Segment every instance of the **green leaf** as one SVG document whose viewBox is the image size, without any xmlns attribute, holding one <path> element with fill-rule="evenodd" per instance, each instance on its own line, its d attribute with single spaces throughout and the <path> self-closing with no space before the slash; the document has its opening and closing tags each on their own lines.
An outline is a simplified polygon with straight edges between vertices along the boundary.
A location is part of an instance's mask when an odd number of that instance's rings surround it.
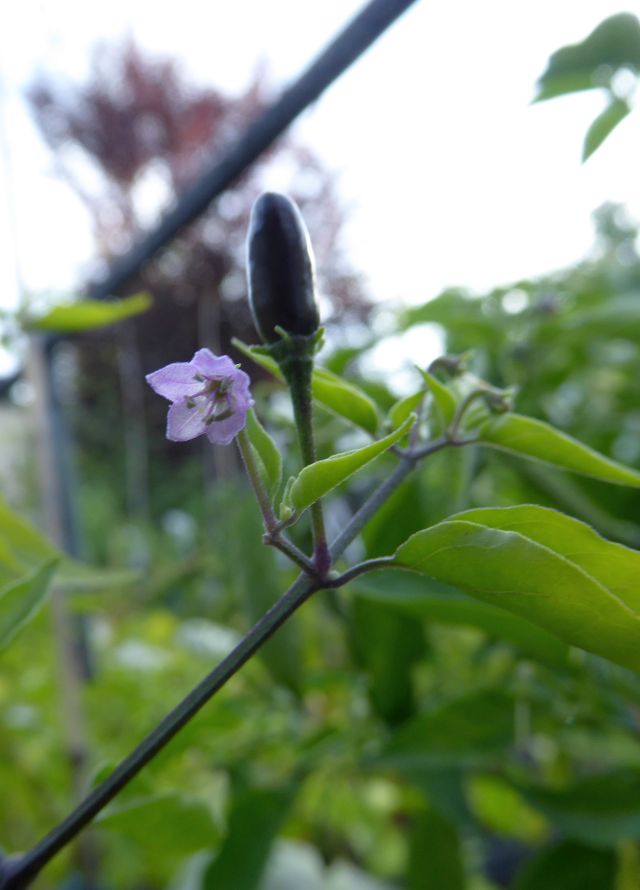
<svg viewBox="0 0 640 890">
<path fill-rule="evenodd" d="M 401 439 L 414 423 L 416 416 L 411 416 L 397 429 L 384 438 L 357 449 L 339 453 L 329 458 L 318 461 L 304 468 L 294 480 L 288 492 L 287 504 L 300 512 L 328 493 Z"/>
<path fill-rule="evenodd" d="M 148 310 L 152 303 L 152 297 L 144 292 L 126 298 L 108 301 L 96 300 L 85 300 L 56 306 L 43 315 L 27 321 L 26 326 L 31 329 L 68 333 L 77 333 L 107 326 L 140 314 Z"/>
<path fill-rule="evenodd" d="M 130 569 L 96 567 L 74 560 L 63 558 L 60 562 L 56 577 L 56 586 L 71 594 L 80 593 L 98 593 L 130 586 L 140 581 L 140 572 Z"/>
<path fill-rule="evenodd" d="M 313 397 L 319 402 L 334 413 L 361 428 L 371 435 L 375 435 L 379 422 L 378 412 L 375 403 L 363 392 L 351 383 L 325 369 L 317 367 L 313 370 L 312 385 Z"/>
<path fill-rule="evenodd" d="M 413 825 L 410 840 L 408 879 L 406 886 L 410 890 L 464 890 L 466 884 L 458 835 L 452 824 L 432 808 L 418 814 Z"/>
<path fill-rule="evenodd" d="M 438 623 L 476 627 L 493 637 L 510 642 L 525 654 L 553 667 L 561 667 L 566 664 L 568 646 L 552 634 L 524 619 L 505 610 L 474 599 L 451 587 L 414 574 L 390 570 L 368 574 L 357 581 L 355 585 L 360 595 L 376 601 L 383 602 L 397 610 Z"/>
<path fill-rule="evenodd" d="M 600 847 L 612 846 L 622 840 L 640 838 L 640 771 L 628 769 L 588 776 L 566 787 L 556 789 L 524 784 L 515 785 L 533 807 L 538 809 L 564 834 L 574 839 Z"/>
<path fill-rule="evenodd" d="M 525 505 L 503 508 L 481 508 L 458 514 L 455 518 L 494 528 L 514 531 L 558 553 L 578 566 L 608 589 L 612 594 L 621 600 L 634 612 L 640 614 L 640 552 L 607 540 L 585 523 L 551 509 L 535 505 Z"/>
<path fill-rule="evenodd" d="M 400 768 L 404 773 L 409 769 L 449 765 L 459 767 L 464 764 L 472 765 L 491 760 L 509 748 L 513 742 L 514 722 L 514 701 L 506 692 L 489 690 L 471 693 L 448 702 L 407 722 L 393 734 L 376 760 L 376 764 Z"/>
<path fill-rule="evenodd" d="M 417 392 L 402 398 L 395 402 L 387 414 L 387 420 L 388 424 L 391 428 L 395 428 L 405 421 L 408 417 L 418 409 L 425 397 L 425 389 L 423 388 Z"/>
<path fill-rule="evenodd" d="M 209 807 L 201 800 L 183 795 L 170 793 L 141 799 L 110 807 L 96 818 L 96 824 L 102 828 L 122 833 L 148 855 L 153 851 L 160 854 L 167 850 L 177 856 L 183 856 L 201 849 L 212 849 L 220 839 L 220 830 L 214 821 Z"/>
<path fill-rule="evenodd" d="M 36 571 L 27 575 L 17 582 L 6 585 L 0 589 L 0 650 L 7 647 L 17 634 L 35 615 L 46 597 L 53 574 L 57 564 L 57 560 L 51 560 Z"/>
<path fill-rule="evenodd" d="M 398 549 L 396 556 L 399 564 L 455 586 L 480 599 L 513 612 L 552 632 L 565 641 L 635 670 L 640 670 L 640 617 L 611 590 L 585 570 L 578 561 L 581 557 L 563 555 L 561 543 L 557 551 L 515 531 L 492 528 L 456 517 L 416 534 Z"/>
<path fill-rule="evenodd" d="M 273 495 L 278 490 L 282 477 L 282 458 L 279 450 L 275 442 L 260 423 L 253 409 L 247 413 L 247 431 L 250 441 L 258 456 L 263 469 L 264 469 L 265 481 L 269 490 Z"/>
<path fill-rule="evenodd" d="M 375 709 L 388 724 L 398 724 L 414 714 L 413 668 L 426 652 L 424 630 L 421 624 L 384 604 L 357 595 L 353 600 L 352 613 L 353 622 L 351 634 L 358 657 L 367 670 L 370 697 Z"/>
<path fill-rule="evenodd" d="M 600 72 L 610 70 L 613 75 L 618 68 L 627 67 L 640 71 L 640 23 L 637 17 L 628 13 L 621 13 L 610 17 L 600 23 L 586 39 L 579 43 L 566 46 L 558 50 L 551 56 L 546 70 L 538 82 L 538 101 L 578 90 L 606 86 L 607 82 L 597 78 Z"/>
<path fill-rule="evenodd" d="M 467 796 L 472 810 L 480 824 L 495 834 L 516 839 L 532 845 L 542 843 L 549 836 L 549 827 L 545 819 L 527 803 L 521 794 L 506 780 L 497 775 L 471 775 L 467 785 Z"/>
<path fill-rule="evenodd" d="M 368 395 L 351 383 L 323 368 L 316 367 L 313 372 L 312 381 L 313 398 L 334 413 L 361 428 L 371 435 L 375 434 L 379 424 L 379 417 L 375 403 Z M 263 351 L 262 347 L 250 346 L 235 338 L 231 341 L 237 348 L 280 381 L 284 383 L 284 378 L 275 360 Z"/>
<path fill-rule="evenodd" d="M 589 128 L 585 137 L 582 156 L 583 162 L 587 160 L 599 147 L 624 118 L 630 113 L 630 107 L 626 101 L 614 97 L 607 107 L 593 122 Z"/>
<path fill-rule="evenodd" d="M 0 540 L 5 548 L 9 551 L 13 559 L 19 563 L 23 568 L 33 568 L 60 556 L 56 548 L 38 531 L 31 525 L 16 514 L 5 502 L 0 499 Z"/>
<path fill-rule="evenodd" d="M 426 370 L 419 369 L 424 380 L 433 397 L 435 403 L 441 415 L 445 428 L 449 425 L 454 417 L 457 405 L 457 401 L 455 395 L 443 384 L 435 377 Z"/>
<path fill-rule="evenodd" d="M 514 884 L 514 890 L 615 890 L 617 869 L 616 854 L 612 851 L 595 849 L 570 841 L 563 841 L 543 850 L 533 859 L 528 862 Z"/>
<path fill-rule="evenodd" d="M 223 890 L 228 887 L 237 890 L 254 890 L 258 887 L 271 847 L 292 803 L 293 793 L 291 788 L 262 790 L 253 789 L 234 796 L 230 814 L 227 834 L 218 856 L 206 870 L 202 890 Z"/>
<path fill-rule="evenodd" d="M 482 444 L 553 465 L 559 468 L 615 484 L 640 487 L 640 473 L 613 461 L 540 420 L 511 413 L 489 417 L 477 430 L 478 440 Z"/>
</svg>

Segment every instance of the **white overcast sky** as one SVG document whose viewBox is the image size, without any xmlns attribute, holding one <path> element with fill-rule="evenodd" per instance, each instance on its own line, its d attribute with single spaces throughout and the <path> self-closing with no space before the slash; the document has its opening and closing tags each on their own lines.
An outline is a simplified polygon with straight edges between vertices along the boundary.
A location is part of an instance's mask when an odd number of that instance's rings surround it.
<svg viewBox="0 0 640 890">
<path fill-rule="evenodd" d="M 640 12 L 640 3 L 611 0 L 419 0 L 294 126 L 298 136 L 312 146 L 338 175 L 344 197 L 352 208 L 347 235 L 354 265 L 366 274 L 373 294 L 383 300 L 419 302 L 454 284 L 478 289 L 545 272 L 581 259 L 592 242 L 591 212 L 605 200 L 623 201 L 640 218 L 640 113 L 630 115 L 595 156 L 583 166 L 580 162 L 583 134 L 605 102 L 596 91 L 531 106 L 535 83 L 552 50 L 585 37 L 603 18 L 620 11 Z M 124 0 L 90 3 L 73 0 L 5 2 L 0 13 L 0 119 L 7 150 L 0 162 L 0 306 L 16 303 L 16 258 L 28 291 L 70 292 L 92 254 L 91 236 L 80 206 L 64 185 L 55 182 L 46 149 L 40 144 L 22 103 L 21 91 L 37 71 L 78 80 L 86 75 L 94 43 L 132 34 L 144 49 L 177 57 L 195 80 L 233 91 L 247 86 L 259 61 L 266 61 L 274 81 L 286 84 L 364 4 L 364 0 L 211 0 L 181 0 L 177 3 Z"/>
</svg>

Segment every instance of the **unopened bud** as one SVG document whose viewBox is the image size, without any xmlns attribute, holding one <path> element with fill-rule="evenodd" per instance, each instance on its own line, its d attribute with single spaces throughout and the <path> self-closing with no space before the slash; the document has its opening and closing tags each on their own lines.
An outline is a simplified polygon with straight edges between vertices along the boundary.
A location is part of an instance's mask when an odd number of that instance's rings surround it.
<svg viewBox="0 0 640 890">
<path fill-rule="evenodd" d="M 320 322 L 315 295 L 315 276 L 313 255 L 305 223 L 295 203 L 285 195 L 265 192 L 255 203 L 252 210 L 247 241 L 247 262 L 250 305 L 257 330 L 265 343 L 277 342 L 281 336 L 278 329 L 295 336 L 311 336 L 318 330 Z"/>
</svg>

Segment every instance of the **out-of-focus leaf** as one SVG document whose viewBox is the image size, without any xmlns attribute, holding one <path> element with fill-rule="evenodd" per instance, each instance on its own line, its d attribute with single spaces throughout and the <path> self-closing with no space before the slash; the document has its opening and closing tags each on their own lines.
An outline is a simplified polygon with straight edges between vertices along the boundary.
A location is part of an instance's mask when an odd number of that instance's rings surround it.
<svg viewBox="0 0 640 890">
<path fill-rule="evenodd" d="M 640 669 L 640 617 L 616 595 L 569 558 L 517 532 L 489 527 L 455 518 L 418 533 L 398 549 L 396 556 L 399 564 L 458 587 L 478 598 L 510 610 L 556 634 L 565 641 L 635 670 Z"/>
<path fill-rule="evenodd" d="M 208 807 L 200 800 L 177 794 L 164 794 L 111 807 L 97 817 L 96 822 L 101 828 L 120 832 L 147 852 L 153 850 L 161 852 L 169 849 L 176 857 L 200 850 L 213 848 L 220 841 L 220 829 L 216 824 Z"/>
<path fill-rule="evenodd" d="M 412 719 L 394 733 L 384 747 L 376 762 L 384 766 L 396 766 L 405 773 L 407 769 L 448 765 L 457 766 L 482 763 L 493 759 L 508 749 L 513 742 L 514 722 L 514 701 L 506 692 L 489 690 L 469 694 L 448 702 L 433 710 Z"/>
<path fill-rule="evenodd" d="M 569 841 L 563 841 L 545 849 L 527 863 L 515 882 L 514 890 L 615 890 L 617 868 L 616 857 L 613 851 L 596 849 Z"/>
<path fill-rule="evenodd" d="M 96 567 L 69 559 L 62 559 L 56 574 L 56 585 L 68 593 L 96 593 L 130 586 L 140 580 L 140 573 L 134 570 L 126 569 Z"/>
<path fill-rule="evenodd" d="M 51 560 L 34 572 L 27 575 L 17 582 L 11 582 L 0 589 L 0 650 L 8 646 L 16 635 L 35 615 L 45 599 L 54 572 L 57 564 L 57 560 Z"/>
<path fill-rule="evenodd" d="M 479 443 L 553 465 L 559 468 L 615 484 L 640 487 L 640 473 L 606 457 L 542 421 L 511 413 L 489 417 L 477 430 Z"/>
<path fill-rule="evenodd" d="M 379 422 L 378 411 L 372 399 L 361 390 L 351 383 L 323 368 L 316 368 L 313 373 L 312 384 L 313 397 L 334 413 L 361 428 L 371 435 L 375 435 Z"/>
<path fill-rule="evenodd" d="M 583 146 L 582 160 L 586 161 L 600 146 L 618 125 L 630 112 L 630 108 L 627 102 L 621 99 L 614 98 L 601 114 L 593 121 L 586 134 Z"/>
<path fill-rule="evenodd" d="M 250 409 L 247 415 L 247 432 L 251 443 L 257 454 L 265 474 L 265 481 L 269 490 L 273 494 L 278 490 L 282 477 L 282 457 L 275 442 L 262 426 L 256 416 L 254 410 Z"/>
<path fill-rule="evenodd" d="M 536 102 L 568 93 L 607 85 L 606 81 L 598 78 L 599 73 L 608 69 L 611 76 L 618 68 L 627 67 L 640 72 L 640 23 L 637 17 L 629 13 L 621 13 L 610 17 L 600 23 L 588 37 L 581 42 L 563 47 L 555 52 L 549 60 L 547 68 L 538 83 Z"/>
<path fill-rule="evenodd" d="M 298 511 L 302 511 L 342 483 L 401 439 L 413 424 L 415 417 L 411 415 L 402 425 L 387 436 L 368 445 L 350 451 L 342 452 L 309 465 L 302 470 L 292 483 L 288 492 L 287 505 Z"/>
<path fill-rule="evenodd" d="M 425 389 L 423 388 L 417 392 L 403 398 L 394 403 L 387 416 L 387 420 L 390 427 L 395 428 L 405 421 L 409 415 L 417 411 L 425 396 Z"/>
<path fill-rule="evenodd" d="M 35 528 L 20 517 L 0 498 L 0 540 L 3 546 L 23 568 L 34 567 L 40 565 L 44 562 L 60 556 L 56 548 L 39 532 Z"/>
<path fill-rule="evenodd" d="M 429 809 L 418 814 L 413 825 L 410 840 L 409 868 L 407 878 L 407 887 L 412 890 L 464 890 L 466 884 L 458 835 L 454 827 L 435 810 Z"/>
<path fill-rule="evenodd" d="M 31 329 L 68 333 L 79 333 L 110 325 L 145 312 L 151 307 L 152 299 L 149 294 L 141 293 L 129 297 L 111 301 L 85 300 L 56 306 L 40 317 L 29 319 L 26 326 Z"/>
<path fill-rule="evenodd" d="M 595 306 L 573 312 L 565 322 L 562 329 L 581 338 L 586 336 L 601 338 L 611 337 L 632 338 L 640 337 L 640 294 L 634 292 L 611 297 Z"/>
<path fill-rule="evenodd" d="M 293 799 L 293 788 L 271 790 L 255 789 L 234 796 L 228 823 L 228 830 L 218 856 L 206 870 L 202 890 L 221 890 L 226 887 L 235 890 L 257 890 L 272 844 L 286 816 Z"/>
<path fill-rule="evenodd" d="M 357 581 L 356 588 L 361 595 L 386 604 L 393 608 L 411 615 L 419 616 L 438 623 L 476 627 L 493 637 L 504 640 L 514 645 L 525 654 L 553 667 L 565 666 L 569 647 L 552 634 L 508 611 L 476 600 L 451 587 L 414 574 L 389 570 L 368 574 Z"/>
<path fill-rule="evenodd" d="M 424 632 L 421 623 L 409 618 L 381 603 L 355 596 L 352 613 L 353 625 L 352 633 L 357 654 L 367 669 L 369 680 L 369 691 L 374 707 L 387 722 L 393 725 L 404 721 L 414 713 L 414 699 L 412 677 L 412 669 L 425 652 Z"/>
<path fill-rule="evenodd" d="M 498 776 L 484 775 L 476 775 L 469 778 L 467 792 L 471 808 L 481 824 L 492 832 L 504 836 L 520 840 L 531 845 L 538 844 L 545 840 L 549 833 L 549 827 L 543 817 L 528 804 L 519 792 L 503 779 Z"/>
<path fill-rule="evenodd" d="M 541 811 L 566 836 L 597 847 L 613 846 L 621 840 L 640 838 L 640 770 L 621 770 L 587 777 L 566 788 L 553 789 L 524 784 L 518 787 L 530 804 Z"/>
<path fill-rule="evenodd" d="M 426 370 L 419 369 L 439 411 L 445 427 L 450 424 L 455 414 L 457 403 L 456 398 L 452 392 L 436 378 Z"/>
</svg>

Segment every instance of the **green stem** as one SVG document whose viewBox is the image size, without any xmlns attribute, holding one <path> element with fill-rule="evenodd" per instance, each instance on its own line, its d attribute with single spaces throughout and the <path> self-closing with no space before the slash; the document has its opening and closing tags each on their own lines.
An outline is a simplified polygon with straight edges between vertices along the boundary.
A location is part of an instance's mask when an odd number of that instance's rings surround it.
<svg viewBox="0 0 640 890">
<path fill-rule="evenodd" d="M 279 345 L 280 349 L 277 360 L 288 385 L 290 392 L 303 463 L 305 466 L 316 462 L 316 453 L 313 426 L 312 387 L 313 359 L 315 349 L 315 338 L 287 336 Z M 314 547 L 314 559 L 317 572 L 321 577 L 328 573 L 331 563 L 324 522 L 322 503 L 318 501 L 310 506 L 310 510 Z"/>
<path fill-rule="evenodd" d="M 259 470 L 248 434 L 245 427 L 238 435 L 236 439 L 243 463 L 260 508 L 263 517 L 266 533 L 263 540 L 265 544 L 272 546 L 279 550 L 300 567 L 310 577 L 317 577 L 316 566 L 303 552 L 287 539 L 282 537 L 279 525 L 272 507 L 271 501 Z"/>
<path fill-rule="evenodd" d="M 257 499 L 263 518 L 267 533 L 273 533 L 277 527 L 277 520 L 266 488 L 258 468 L 254 452 L 246 428 L 240 431 L 236 439 L 241 457 L 248 477 Z"/>
</svg>

